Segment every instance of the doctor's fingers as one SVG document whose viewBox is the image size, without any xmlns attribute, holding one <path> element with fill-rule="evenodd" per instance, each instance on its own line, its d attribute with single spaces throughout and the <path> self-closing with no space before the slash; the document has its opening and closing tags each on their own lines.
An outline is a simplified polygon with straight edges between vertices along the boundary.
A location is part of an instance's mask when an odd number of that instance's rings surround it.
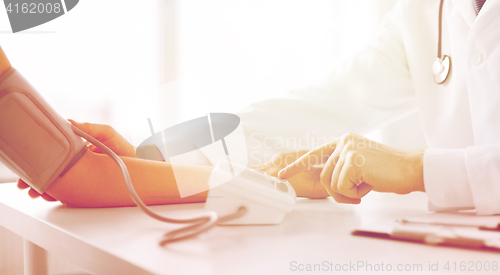
<svg viewBox="0 0 500 275">
<path fill-rule="evenodd" d="M 299 158 L 281 170 L 278 174 L 279 177 L 285 179 L 290 178 L 301 172 L 307 171 L 313 166 L 322 164 L 326 162 L 329 158 L 332 153 L 336 150 L 337 146 L 338 140 L 334 141 L 317 148 L 310 151 Z"/>
<path fill-rule="evenodd" d="M 335 170 L 342 166 L 343 164 L 345 154 L 348 150 L 343 143 L 339 143 L 332 154 L 331 154 L 326 162 L 320 175 L 320 182 L 324 187 L 333 191 L 338 192 L 337 186 L 336 184 L 332 184 L 332 180 L 334 177 Z"/>
<path fill-rule="evenodd" d="M 339 173 L 340 175 L 342 170 L 346 167 L 345 162 L 346 157 L 344 156 L 348 150 L 342 150 L 339 146 L 340 156 L 338 156 L 337 151 L 333 153 L 322 171 L 320 177 L 320 181 L 327 191 L 336 201 L 340 203 L 359 204 L 362 196 L 348 196 L 352 193 L 345 194 L 339 189 L 338 184 Z"/>
<path fill-rule="evenodd" d="M 335 201 L 339 203 L 354 204 L 359 204 L 361 201 L 361 199 L 357 198 L 353 198 L 347 197 L 339 193 L 332 191 L 330 190 L 332 189 L 327 188 L 328 193 L 330 194 Z"/>
<path fill-rule="evenodd" d="M 346 147 L 342 144 L 338 144 L 334 151 L 330 156 L 326 162 L 320 174 L 320 181 L 332 198 L 339 203 L 358 204 L 361 202 L 360 198 L 353 198 L 346 196 L 339 191 L 336 184 L 331 184 L 333 175 L 335 170 L 341 168 L 345 159 L 343 155 L 348 151 Z"/>
<path fill-rule="evenodd" d="M 347 197 L 359 199 L 363 197 L 371 191 L 372 187 L 364 182 L 362 176 L 362 167 L 364 164 L 364 160 L 363 156 L 350 152 L 345 155 L 344 158 L 342 167 L 336 171 L 338 174 L 335 175 L 336 178 L 332 177 L 332 185 L 336 185 L 339 193 Z M 358 161 L 360 157 L 363 158 L 362 162 Z"/>
</svg>

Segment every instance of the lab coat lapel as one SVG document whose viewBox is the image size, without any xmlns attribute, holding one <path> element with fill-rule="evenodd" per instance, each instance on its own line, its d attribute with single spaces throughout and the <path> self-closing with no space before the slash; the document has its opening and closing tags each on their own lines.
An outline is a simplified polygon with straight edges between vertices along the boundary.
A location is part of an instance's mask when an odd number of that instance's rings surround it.
<svg viewBox="0 0 500 275">
<path fill-rule="evenodd" d="M 500 26 L 499 7 L 499 0 L 487 0 L 480 12 L 475 22 L 468 35 L 467 52 L 468 52 L 467 79 L 467 86 L 470 102 L 472 122 L 476 145 L 485 145 L 499 142 L 500 130 L 500 125 L 499 121 L 500 113 L 500 80 L 497 75 L 500 69 L 500 54 L 498 37 L 500 37 L 500 29 L 494 26 Z"/>
<path fill-rule="evenodd" d="M 476 15 L 475 10 L 473 4 L 473 0 L 452 0 L 453 3 L 460 12 L 462 16 L 469 26 L 470 28 L 474 22 L 476 18 Z M 489 0 L 485 1 L 487 2 L 491 0 Z M 490 1 L 495 1 L 496 0 L 492 0 Z"/>
</svg>

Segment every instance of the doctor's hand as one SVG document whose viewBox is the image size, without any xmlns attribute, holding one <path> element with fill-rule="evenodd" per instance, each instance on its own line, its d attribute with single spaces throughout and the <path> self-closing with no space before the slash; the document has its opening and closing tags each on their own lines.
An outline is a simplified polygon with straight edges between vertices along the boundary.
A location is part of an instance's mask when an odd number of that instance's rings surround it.
<svg viewBox="0 0 500 275">
<path fill-rule="evenodd" d="M 405 194 L 415 191 L 425 191 L 423 181 L 423 151 L 415 152 L 396 149 L 370 140 L 356 134 L 347 134 L 332 142 L 306 153 L 279 172 L 279 176 L 284 179 L 290 179 L 299 174 L 308 173 L 317 173 L 310 165 L 325 164 L 320 174 L 320 182 L 337 202 L 359 204 L 362 197 L 372 190 L 380 192 L 392 192 L 400 194 Z"/>
<path fill-rule="evenodd" d="M 301 172 L 295 174 L 287 179 L 292 186 L 299 197 L 304 197 L 316 199 L 328 197 L 329 195 L 325 188 L 320 184 L 320 174 L 322 170 L 322 167 L 312 167 L 309 171 Z M 282 152 L 273 156 L 271 160 L 261 166 L 253 167 L 252 168 L 262 171 L 272 176 L 277 177 L 279 171 L 296 160 L 300 157 L 308 152 L 308 150 L 299 150 L 295 151 Z"/>
</svg>

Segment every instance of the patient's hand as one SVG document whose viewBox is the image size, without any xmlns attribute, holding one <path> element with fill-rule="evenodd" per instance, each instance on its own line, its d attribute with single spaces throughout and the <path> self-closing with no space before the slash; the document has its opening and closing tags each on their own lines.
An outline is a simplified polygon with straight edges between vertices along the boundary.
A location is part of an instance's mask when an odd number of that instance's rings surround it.
<svg viewBox="0 0 500 275">
<path fill-rule="evenodd" d="M 56 201 L 58 200 L 45 193 L 41 194 L 39 193 L 35 190 L 31 188 L 30 187 L 30 186 L 21 179 L 19 179 L 17 183 L 18 188 L 23 189 L 30 188 L 29 192 L 28 193 L 30 197 L 35 198 L 41 197 L 47 201 Z"/>
<path fill-rule="evenodd" d="M 311 166 L 309 170 L 298 174 L 286 180 L 294 187 L 297 196 L 316 199 L 328 197 L 329 195 L 325 188 L 321 185 L 320 178 L 320 174 L 322 170 L 322 167 Z M 264 164 L 253 168 L 264 172 L 272 176 L 277 177 L 279 171 L 309 151 L 305 150 L 299 150 L 297 151 L 289 151 L 276 154 L 271 160 Z"/>
<path fill-rule="evenodd" d="M 114 129 L 108 125 L 97 124 L 87 123 L 79 123 L 72 120 L 69 120 L 72 124 L 81 130 L 97 139 L 109 148 L 119 156 L 132 157 L 137 158 L 134 147 L 122 136 Z M 41 197 L 48 201 L 58 201 L 52 197 L 45 193 L 41 194 L 34 190 L 35 189 L 30 188 L 28 195 L 33 198 Z M 87 145 L 90 151 L 97 153 L 103 153 L 102 151 L 93 145 L 87 142 Z M 19 179 L 17 184 L 19 189 L 25 189 L 30 186 L 21 179 Z"/>
<path fill-rule="evenodd" d="M 88 123 L 81 123 L 69 120 L 72 124 L 78 128 L 96 139 L 105 145 L 119 156 L 132 157 L 137 158 L 134 147 L 122 136 L 112 127 L 108 125 Z M 93 145 L 89 143 L 87 143 L 90 151 L 97 153 L 103 153 L 100 149 Z"/>
</svg>

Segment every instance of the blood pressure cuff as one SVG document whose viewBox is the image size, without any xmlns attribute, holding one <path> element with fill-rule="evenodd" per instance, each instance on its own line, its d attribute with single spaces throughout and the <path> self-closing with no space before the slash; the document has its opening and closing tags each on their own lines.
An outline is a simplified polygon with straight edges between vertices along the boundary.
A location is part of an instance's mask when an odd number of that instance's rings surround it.
<svg viewBox="0 0 500 275">
<path fill-rule="evenodd" d="M 87 148 L 83 140 L 72 131 L 70 123 L 59 115 L 27 81 L 17 70 L 11 68 L 0 77 L 0 161 L 39 193 L 45 192 L 56 179 L 64 174 L 85 153 Z"/>
</svg>

